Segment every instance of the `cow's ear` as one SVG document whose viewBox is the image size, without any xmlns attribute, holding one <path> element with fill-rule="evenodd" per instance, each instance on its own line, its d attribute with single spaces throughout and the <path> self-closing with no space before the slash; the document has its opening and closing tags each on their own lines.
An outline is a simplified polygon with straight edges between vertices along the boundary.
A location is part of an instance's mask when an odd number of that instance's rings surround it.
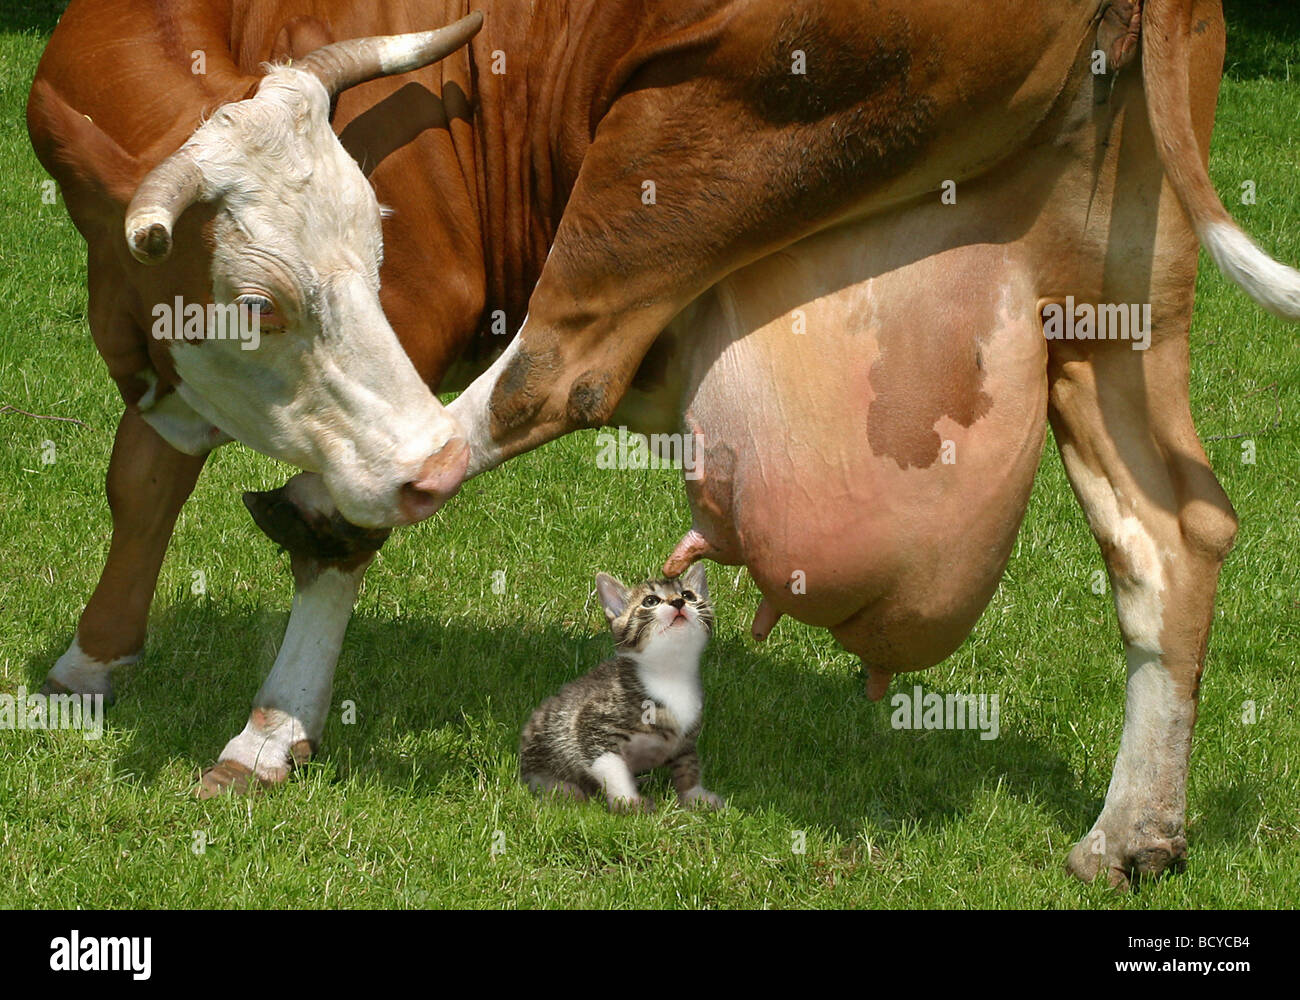
<svg viewBox="0 0 1300 1000">
<path fill-rule="evenodd" d="M 629 593 L 626 587 L 614 577 L 602 572 L 596 575 L 596 588 L 607 618 L 611 623 L 625 610 L 629 597 Z"/>
<path fill-rule="evenodd" d="M 65 200 L 76 221 L 79 208 L 83 211 L 114 206 L 120 211 L 128 204 L 140 181 L 148 171 L 148 166 L 125 150 L 87 116 L 70 107 L 47 80 L 37 79 L 33 85 L 27 108 L 27 122 L 33 145 L 39 160 L 64 191 Z"/>
</svg>

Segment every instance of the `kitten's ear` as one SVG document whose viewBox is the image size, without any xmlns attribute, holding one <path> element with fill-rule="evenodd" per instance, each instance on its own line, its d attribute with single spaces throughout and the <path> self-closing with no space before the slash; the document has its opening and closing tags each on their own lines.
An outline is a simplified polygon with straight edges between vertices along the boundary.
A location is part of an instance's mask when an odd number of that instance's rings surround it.
<svg viewBox="0 0 1300 1000">
<path fill-rule="evenodd" d="M 708 599 L 708 588 L 704 564 L 696 561 L 686 572 L 682 578 L 682 584 L 684 588 L 694 591 L 703 599 Z"/>
<path fill-rule="evenodd" d="M 601 572 L 596 575 L 595 581 L 598 595 L 604 608 L 607 619 L 612 623 L 624 610 L 628 602 L 629 592 L 623 584 L 608 574 Z"/>
</svg>

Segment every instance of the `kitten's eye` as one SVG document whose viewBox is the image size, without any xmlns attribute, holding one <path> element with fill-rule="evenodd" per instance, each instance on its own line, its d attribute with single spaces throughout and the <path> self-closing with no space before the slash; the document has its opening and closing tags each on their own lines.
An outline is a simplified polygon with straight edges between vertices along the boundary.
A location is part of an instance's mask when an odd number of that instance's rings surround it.
<svg viewBox="0 0 1300 1000">
<path fill-rule="evenodd" d="M 682 595 L 686 600 L 692 602 L 696 601 L 696 595 L 692 591 L 688 590 L 683 590 Z"/>
<path fill-rule="evenodd" d="M 654 595 L 649 595 L 643 599 L 642 604 L 643 607 L 653 607 L 660 603 L 660 598 Z"/>
</svg>

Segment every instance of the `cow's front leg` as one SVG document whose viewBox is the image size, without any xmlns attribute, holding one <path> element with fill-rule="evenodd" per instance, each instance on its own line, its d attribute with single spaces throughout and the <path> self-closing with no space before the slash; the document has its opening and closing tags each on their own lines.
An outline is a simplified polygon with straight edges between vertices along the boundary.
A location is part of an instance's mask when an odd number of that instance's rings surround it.
<svg viewBox="0 0 1300 1000">
<path fill-rule="evenodd" d="M 758 94 L 738 95 L 726 114 L 700 128 L 700 108 L 716 106 L 718 92 L 752 73 L 752 55 L 734 52 L 710 67 L 716 78 L 701 77 L 697 55 L 714 43 L 713 24 L 698 24 L 698 51 L 684 32 L 671 49 L 655 54 L 655 72 L 680 79 L 671 86 L 635 86 L 615 98 L 586 153 L 520 331 L 498 360 L 448 407 L 468 438 L 470 477 L 572 430 L 609 423 L 652 345 L 676 315 L 725 276 L 831 223 L 852 203 L 864 202 L 898 170 L 885 158 L 861 163 L 843 149 L 865 141 L 852 134 L 858 117 L 814 114 L 796 130 Z M 791 163 L 799 164 L 797 185 L 772 178 L 792 178 Z M 644 374 L 657 389 L 655 373 Z"/>
<path fill-rule="evenodd" d="M 111 701 L 111 670 L 137 661 L 145 642 L 148 613 L 161 567 L 180 509 L 192 492 L 206 457 L 184 454 L 165 442 L 134 409 L 128 409 L 119 421 L 107 475 L 107 496 L 112 518 L 112 535 L 108 556 L 98 584 L 81 617 L 72 644 L 51 669 L 41 690 L 46 693 L 74 693 L 101 694 Z"/>
<path fill-rule="evenodd" d="M 341 519 L 318 476 L 303 472 L 279 490 L 246 494 L 245 501 L 259 526 L 290 553 L 296 589 L 285 637 L 272 669 L 258 693 L 245 729 L 226 744 L 218 763 L 203 774 L 195 793 L 203 799 L 228 791 L 243 792 L 284 781 L 294 766 L 305 762 L 319 746 L 329 709 L 334 672 L 361 581 L 388 532 L 356 528 Z"/>
</svg>

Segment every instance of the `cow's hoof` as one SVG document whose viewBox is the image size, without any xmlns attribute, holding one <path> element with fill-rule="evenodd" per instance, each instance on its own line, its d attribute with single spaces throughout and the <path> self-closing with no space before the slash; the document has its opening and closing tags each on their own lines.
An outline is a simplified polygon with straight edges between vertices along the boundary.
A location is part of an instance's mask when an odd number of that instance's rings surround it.
<svg viewBox="0 0 1300 1000">
<path fill-rule="evenodd" d="M 214 798 L 223 794 L 232 794 L 245 795 L 266 786 L 267 782 L 257 776 L 251 769 L 236 761 L 222 761 L 203 772 L 194 791 L 195 796 L 201 800 Z"/>
<path fill-rule="evenodd" d="M 1067 870 L 1082 881 L 1090 883 L 1104 874 L 1111 887 L 1121 889 L 1136 887 L 1141 881 L 1157 878 L 1163 874 L 1181 872 L 1186 866 L 1187 844 L 1184 836 L 1159 837 L 1137 832 L 1124 835 L 1117 833 L 1107 835 L 1104 828 L 1096 827 L 1071 849 L 1066 865 Z"/>
<path fill-rule="evenodd" d="M 78 696 L 83 694 L 103 696 L 103 705 L 108 706 L 113 704 L 114 698 L 111 687 L 106 679 L 102 688 L 97 690 L 90 690 L 82 692 L 76 691 L 52 677 L 47 677 L 40 688 L 38 693 L 44 696 L 67 696 L 71 695 Z"/>
<path fill-rule="evenodd" d="M 302 740 L 293 744 L 290 750 L 290 761 L 286 765 L 269 767 L 259 763 L 256 770 L 237 760 L 225 759 L 203 772 L 194 790 L 197 799 L 209 799 L 224 794 L 245 795 L 280 784 L 287 780 L 293 768 L 304 765 L 313 754 L 309 741 Z"/>
</svg>

